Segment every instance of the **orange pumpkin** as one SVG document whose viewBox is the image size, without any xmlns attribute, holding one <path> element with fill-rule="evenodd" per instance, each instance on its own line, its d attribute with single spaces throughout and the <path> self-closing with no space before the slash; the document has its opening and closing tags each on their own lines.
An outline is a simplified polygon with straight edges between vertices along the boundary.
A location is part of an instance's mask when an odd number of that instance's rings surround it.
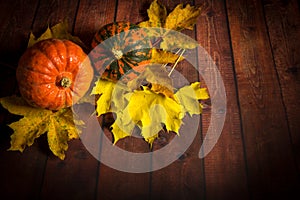
<svg viewBox="0 0 300 200">
<path fill-rule="evenodd" d="M 58 110 L 62 108 L 69 107 L 78 101 L 89 89 L 93 76 L 93 68 L 88 57 L 79 46 L 68 40 L 48 39 L 39 42 L 28 48 L 19 60 L 16 75 L 20 92 L 22 96 L 30 105 L 51 110 Z"/>
</svg>

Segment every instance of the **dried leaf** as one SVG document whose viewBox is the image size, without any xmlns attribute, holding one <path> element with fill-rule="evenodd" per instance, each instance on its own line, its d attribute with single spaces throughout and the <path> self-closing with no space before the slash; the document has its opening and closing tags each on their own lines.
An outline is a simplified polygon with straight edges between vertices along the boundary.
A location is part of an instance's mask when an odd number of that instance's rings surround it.
<svg viewBox="0 0 300 200">
<path fill-rule="evenodd" d="M 94 94 L 100 95 L 100 96 L 97 101 L 97 106 L 96 111 L 98 116 L 99 116 L 106 113 L 111 111 L 111 106 L 110 108 L 111 101 L 110 103 L 112 94 L 115 84 L 114 82 L 106 81 L 102 79 L 98 79 L 100 80 L 96 81 L 95 86 L 93 89 L 91 94 L 93 95 Z"/>
<path fill-rule="evenodd" d="M 129 89 L 121 84 L 121 86 L 108 80 L 99 80 L 95 87 L 93 94 L 101 94 L 105 100 L 97 100 L 97 106 L 101 107 L 102 113 L 106 111 L 114 111 L 117 117 L 115 121 L 111 126 L 114 137 L 114 143 L 125 137 L 131 136 L 132 132 L 137 125 L 141 129 L 141 134 L 147 142 L 151 145 L 164 125 L 168 131 L 172 131 L 178 133 L 180 127 L 182 123 L 182 119 L 187 112 L 191 115 L 201 113 L 201 105 L 197 100 L 209 98 L 206 89 L 200 87 L 200 83 L 196 82 L 179 89 L 172 98 L 164 91 L 167 87 L 161 87 L 152 83 L 152 87 L 142 86 L 142 89 Z M 143 78 L 157 80 L 159 79 L 155 77 L 155 73 L 148 72 L 152 78 L 145 77 Z M 136 83 L 140 83 L 139 79 Z"/>
<path fill-rule="evenodd" d="M 119 120 L 123 118 L 119 116 L 119 118 L 117 118 L 115 122 L 112 124 L 111 129 L 112 127 L 112 132 L 114 137 L 114 141 L 113 144 L 116 144 L 119 140 L 124 138 L 127 137 L 131 136 L 131 132 L 126 131 L 127 129 L 123 131 L 124 130 L 117 125 L 122 123 Z M 130 128 L 128 128 L 131 130 L 134 130 Z"/>
<path fill-rule="evenodd" d="M 95 82 L 95 85 L 92 91 L 91 95 L 99 95 L 99 97 L 96 102 L 97 108 L 96 106 L 96 110 L 97 116 L 110 112 L 119 108 L 123 108 L 124 104 L 126 104 L 127 103 L 125 99 L 120 97 L 122 97 L 127 93 L 131 91 L 128 87 L 124 85 L 123 86 L 121 82 L 117 83 L 106 79 L 102 79 L 100 78 L 99 80 Z M 112 105 L 112 99 L 119 99 L 119 101 L 115 101 Z"/>
<path fill-rule="evenodd" d="M 185 35 L 176 33 L 177 32 L 169 32 L 169 33 L 164 35 L 162 38 L 163 41 L 160 44 L 160 48 L 164 50 L 168 50 L 180 48 L 181 49 L 193 49 L 199 46 L 199 44 L 193 39 Z"/>
<path fill-rule="evenodd" d="M 184 8 L 183 4 L 181 4 L 177 5 L 173 11 L 167 15 L 166 8 L 156 0 L 155 0 L 151 3 L 150 7 L 147 11 L 149 20 L 139 23 L 140 28 L 141 27 L 160 27 L 173 30 L 180 31 L 184 29 L 188 29 L 192 30 L 194 25 L 195 25 L 197 18 L 201 13 L 201 9 L 200 7 L 190 6 L 188 3 Z"/>
<path fill-rule="evenodd" d="M 206 88 L 200 88 L 200 84 L 199 82 L 195 82 L 188 86 L 183 87 L 178 90 L 175 95 L 175 96 L 180 103 L 182 107 L 183 112 L 185 113 L 189 113 L 190 117 L 191 116 L 195 114 L 201 114 L 202 110 L 202 104 L 197 101 L 194 100 L 204 100 L 209 98 L 208 92 L 207 92 Z"/>
<path fill-rule="evenodd" d="M 144 138 L 147 139 L 156 135 L 162 128 L 161 124 L 165 124 L 168 131 L 173 131 L 178 133 L 180 126 L 181 126 L 183 114 L 181 112 L 181 107 L 177 102 L 172 99 L 162 95 L 156 93 L 152 91 L 148 88 L 144 86 L 144 90 L 140 91 L 134 91 L 130 99 L 128 106 L 130 117 L 136 124 L 140 123 L 142 132 L 141 133 Z"/>
<path fill-rule="evenodd" d="M 176 61 L 179 57 L 179 55 L 177 55 L 169 51 L 162 50 L 154 48 L 153 47 L 152 52 L 151 63 L 159 63 L 164 64 L 171 63 L 175 63 Z M 184 60 L 183 56 L 182 58 L 181 56 L 179 61 L 180 61 Z"/>
<path fill-rule="evenodd" d="M 45 32 L 38 38 L 37 39 L 31 31 L 30 36 L 28 43 L 28 47 L 30 47 L 34 45 L 36 43 L 43 40 L 47 39 L 52 38 L 52 34 L 50 29 L 49 26 L 48 26 Z"/>
<path fill-rule="evenodd" d="M 117 117 L 115 121 L 112 126 L 112 132 L 114 136 L 114 142 L 115 144 L 118 140 L 131 135 L 135 127 L 138 126 L 141 130 L 141 134 L 147 142 L 151 145 L 154 140 L 158 135 L 158 132 L 163 128 L 163 124 L 165 124 L 168 131 L 173 131 L 178 133 L 178 131 L 182 122 L 180 117 L 182 117 L 180 105 L 176 101 L 172 99 L 156 93 L 152 91 L 148 88 L 144 86 L 144 90 L 136 90 L 130 93 L 128 93 L 123 97 L 128 100 L 128 104 L 122 109 L 115 110 Z M 118 99 L 112 99 L 112 102 L 118 101 Z"/>
<path fill-rule="evenodd" d="M 150 65 L 146 66 L 145 70 L 136 78 L 128 82 L 127 85 L 131 90 L 135 90 L 140 88 L 141 86 L 146 84 L 151 85 L 151 90 L 156 93 L 158 94 L 162 94 L 168 97 L 173 98 L 174 98 L 174 94 L 173 90 L 174 90 L 172 81 L 170 77 L 169 78 L 168 73 L 163 65 L 151 64 L 153 65 Z"/>
<path fill-rule="evenodd" d="M 173 11 L 167 15 L 165 7 L 156 0 L 152 2 L 152 3 L 147 11 L 149 19 L 150 20 L 139 23 L 139 27 L 154 27 L 157 29 L 147 29 L 147 33 L 148 37 L 160 38 L 161 42 L 159 47 L 164 50 L 168 50 L 177 48 L 186 49 L 192 49 L 199 45 L 195 41 L 188 37 L 184 37 L 181 34 L 180 36 L 173 31 L 167 31 L 170 30 L 181 31 L 184 29 L 188 29 L 192 30 L 195 24 L 198 17 L 201 13 L 201 7 L 190 6 L 188 3 L 184 8 L 183 4 L 177 5 Z M 154 54 L 158 52 L 153 51 Z M 156 28 L 162 28 L 161 30 Z"/>
<path fill-rule="evenodd" d="M 183 4 L 178 4 L 175 9 L 167 16 L 164 28 L 180 31 L 184 29 L 188 29 L 192 30 L 194 25 L 195 25 L 197 18 L 201 13 L 201 11 L 200 7 L 189 6 L 191 5 L 187 4 L 185 8 L 184 6 L 183 8 Z"/>
<path fill-rule="evenodd" d="M 78 139 L 79 137 L 78 133 L 78 129 L 76 128 L 74 123 L 78 123 L 76 124 L 79 125 L 78 122 L 73 120 L 73 115 L 72 111 L 69 107 L 68 109 L 62 109 L 57 112 L 56 115 L 50 117 L 50 122 L 48 126 L 47 136 L 48 140 L 49 147 L 52 152 L 62 160 L 66 157 L 65 156 L 64 152 L 68 150 L 68 146 L 67 142 L 72 139 Z M 83 125 L 83 122 L 79 121 L 80 125 Z"/>
<path fill-rule="evenodd" d="M 141 27 L 162 27 L 164 26 L 167 15 L 167 11 L 165 7 L 156 0 L 155 0 L 151 3 L 150 7 L 147 11 L 149 19 L 148 21 L 143 22 L 138 25 Z"/>
<path fill-rule="evenodd" d="M 143 83 L 160 84 L 164 86 L 170 88 L 168 89 L 173 90 L 172 81 L 170 77 L 169 78 L 168 73 L 166 70 L 162 65 L 156 64 L 150 64 L 145 67 L 143 72 L 141 72 L 139 76 L 136 78 L 132 80 L 127 83 L 127 86 L 133 90 L 136 89 L 140 88 L 141 85 L 143 85 Z"/>
<path fill-rule="evenodd" d="M 8 110 L 10 113 L 23 116 L 20 120 L 9 125 L 9 127 L 13 129 L 14 132 L 11 136 L 11 146 L 8 150 L 17 150 L 23 152 L 26 146 L 31 146 L 36 138 L 47 132 L 49 146 L 54 155 L 58 156 L 60 159 L 64 159 L 65 155 L 64 152 L 68 149 L 67 141 L 78 138 L 80 131 L 76 129 L 75 124 L 82 125 L 83 121 L 73 120 L 73 114 L 71 108 L 62 109 L 56 112 L 51 111 L 46 109 L 36 108 L 30 106 L 20 97 L 15 96 L 11 96 L 7 97 L 0 98 L 0 102 L 4 108 Z"/>
<path fill-rule="evenodd" d="M 82 47 L 87 49 L 87 48 L 81 40 L 77 37 L 69 33 L 68 28 L 68 21 L 65 19 L 64 21 L 55 25 L 51 27 L 48 26 L 47 30 L 39 37 L 37 38 L 31 31 L 30 37 L 28 43 L 28 47 L 29 47 L 40 41 L 47 39 L 53 38 L 58 39 L 64 39 L 74 41 L 72 42 L 76 43 Z"/>
<path fill-rule="evenodd" d="M 174 99 L 174 94 L 173 90 L 172 90 L 168 87 L 164 85 L 156 83 L 152 83 L 151 86 L 151 90 L 156 93 L 159 94 L 161 94 L 167 97 Z"/>
</svg>

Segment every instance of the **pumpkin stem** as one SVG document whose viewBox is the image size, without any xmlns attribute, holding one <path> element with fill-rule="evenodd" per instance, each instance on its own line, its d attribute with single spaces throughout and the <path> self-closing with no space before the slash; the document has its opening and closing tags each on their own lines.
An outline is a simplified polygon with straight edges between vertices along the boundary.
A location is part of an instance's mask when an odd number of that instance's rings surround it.
<svg viewBox="0 0 300 200">
<path fill-rule="evenodd" d="M 60 85 L 65 88 L 67 88 L 71 86 L 71 80 L 69 78 L 65 77 L 63 77 L 60 82 Z"/>
</svg>

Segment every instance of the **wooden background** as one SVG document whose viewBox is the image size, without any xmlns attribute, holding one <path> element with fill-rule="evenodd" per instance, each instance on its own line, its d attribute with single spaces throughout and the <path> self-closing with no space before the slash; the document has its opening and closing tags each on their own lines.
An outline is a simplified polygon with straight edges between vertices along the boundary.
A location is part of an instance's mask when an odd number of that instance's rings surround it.
<svg viewBox="0 0 300 200">
<path fill-rule="evenodd" d="M 206 9 L 199 18 L 194 31 L 185 31 L 185 33 L 198 41 L 212 57 L 221 72 L 225 84 L 228 103 L 226 122 L 221 136 L 213 150 L 203 159 L 198 159 L 198 152 L 209 122 L 209 111 L 204 112 L 197 136 L 187 152 L 171 165 L 158 171 L 140 174 L 124 173 L 105 166 L 92 157 L 79 140 L 71 141 L 65 160 L 61 161 L 49 152 L 45 136 L 39 138 L 32 147 L 26 149 L 23 154 L 8 151 L 11 131 L 6 125 L 14 120 L 15 116 L 11 115 L 1 107 L 0 124 L 0 199 L 141 199 L 145 200 L 168 199 L 204 200 L 227 199 L 290 199 L 293 194 L 300 200 L 300 116 L 300 29 L 300 13 L 299 2 L 295 0 L 184 0 L 160 0 L 170 11 L 179 3 L 198 5 L 206 4 Z M 19 57 L 25 51 L 30 31 L 40 35 L 47 27 L 47 23 L 54 25 L 66 17 L 69 21 L 69 31 L 78 36 L 88 45 L 97 29 L 110 22 L 126 20 L 136 23 L 147 19 L 147 9 L 152 1 L 110 0 L 20 0 L 12 1 L 0 0 L 0 74 L 1 88 L 0 97 L 11 95 L 17 92 L 15 72 Z M 142 152 L 150 151 L 145 142 L 136 138 L 129 138 L 121 141 L 118 145 L 131 151 Z M 192 81 L 196 81 L 200 78 L 187 67 L 180 65 L 178 70 Z M 164 136 L 154 143 L 154 150 L 167 143 L 170 137 Z"/>
</svg>

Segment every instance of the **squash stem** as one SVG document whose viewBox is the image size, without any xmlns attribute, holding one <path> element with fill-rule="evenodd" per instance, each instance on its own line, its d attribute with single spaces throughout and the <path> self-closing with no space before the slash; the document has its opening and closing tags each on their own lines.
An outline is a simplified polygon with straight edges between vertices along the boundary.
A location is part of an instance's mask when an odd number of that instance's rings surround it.
<svg viewBox="0 0 300 200">
<path fill-rule="evenodd" d="M 114 55 L 115 56 L 117 60 L 121 59 L 123 55 L 123 52 L 120 50 L 114 48 L 111 50 Z"/>
<path fill-rule="evenodd" d="M 71 80 L 69 78 L 65 77 L 63 77 L 60 82 L 60 85 L 65 88 L 67 88 L 71 86 Z"/>
</svg>

